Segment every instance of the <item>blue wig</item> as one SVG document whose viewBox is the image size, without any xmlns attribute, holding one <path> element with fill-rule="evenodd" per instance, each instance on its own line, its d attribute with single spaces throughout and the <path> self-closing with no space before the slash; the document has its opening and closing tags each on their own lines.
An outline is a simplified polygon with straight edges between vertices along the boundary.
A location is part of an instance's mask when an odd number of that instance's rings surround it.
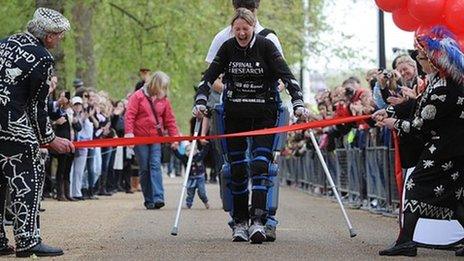
<svg viewBox="0 0 464 261">
<path fill-rule="evenodd" d="M 427 56 L 434 66 L 455 80 L 460 85 L 464 84 L 464 56 L 463 52 L 460 48 L 453 33 L 443 26 L 436 26 L 424 34 L 417 36 L 416 40 L 419 48 L 425 52 Z"/>
</svg>

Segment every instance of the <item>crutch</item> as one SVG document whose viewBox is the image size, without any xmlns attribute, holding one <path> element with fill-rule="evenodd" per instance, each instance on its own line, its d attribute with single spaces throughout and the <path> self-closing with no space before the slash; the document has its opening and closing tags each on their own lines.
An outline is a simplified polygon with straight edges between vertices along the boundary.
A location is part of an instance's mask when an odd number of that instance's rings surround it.
<svg viewBox="0 0 464 261">
<path fill-rule="evenodd" d="M 189 176 L 193 159 L 193 157 L 197 141 L 198 140 L 193 140 L 190 151 L 186 169 L 182 190 L 178 205 L 177 212 L 175 219 L 175 222 L 170 235 L 177 236 L 178 232 L 178 226 L 182 205 L 184 196 L 186 189 Z M 197 117 L 194 129 L 194 137 L 197 137 L 198 135 L 201 124 L 201 119 Z"/>
<path fill-rule="evenodd" d="M 341 209 L 344 217 L 349 229 L 350 237 L 355 237 L 356 233 L 353 228 L 345 210 L 338 192 L 331 176 L 326 163 L 323 157 L 318 144 L 316 141 L 314 134 L 312 130 L 310 130 L 310 137 L 317 154 L 327 178 L 340 206 Z"/>
</svg>

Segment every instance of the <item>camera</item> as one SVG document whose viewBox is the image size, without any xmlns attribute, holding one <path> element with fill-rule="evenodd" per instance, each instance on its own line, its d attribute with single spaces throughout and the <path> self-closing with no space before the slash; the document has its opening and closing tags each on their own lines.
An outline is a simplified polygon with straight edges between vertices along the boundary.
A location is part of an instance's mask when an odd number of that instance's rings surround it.
<svg viewBox="0 0 464 261">
<path fill-rule="evenodd" d="M 394 75 L 392 71 L 384 70 L 382 71 L 384 72 L 382 72 L 385 78 L 389 79 L 393 78 Z"/>
<path fill-rule="evenodd" d="M 347 87 L 346 89 L 345 87 L 345 92 L 346 96 L 350 98 L 354 96 L 355 94 L 355 90 L 353 88 Z"/>
<path fill-rule="evenodd" d="M 398 85 L 399 79 L 397 74 L 392 70 L 383 69 L 379 69 L 379 73 L 380 71 L 383 75 L 386 81 L 385 84 L 386 85 L 381 87 L 385 88 L 389 89 L 387 90 L 395 91 L 398 89 Z"/>
</svg>

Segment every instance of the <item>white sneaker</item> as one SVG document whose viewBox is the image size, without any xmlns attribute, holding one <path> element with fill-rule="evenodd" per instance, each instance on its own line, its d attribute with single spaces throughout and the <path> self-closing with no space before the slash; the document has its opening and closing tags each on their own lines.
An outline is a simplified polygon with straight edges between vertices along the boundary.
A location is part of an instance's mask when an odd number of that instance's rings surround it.
<svg viewBox="0 0 464 261">
<path fill-rule="evenodd" d="M 246 223 L 237 223 L 239 224 L 235 224 L 233 228 L 233 242 L 246 242 L 249 240 L 248 235 L 248 227 Z"/>
<path fill-rule="evenodd" d="M 260 244 L 265 241 L 266 241 L 266 233 L 263 225 L 259 222 L 254 222 L 250 227 L 248 231 L 251 243 Z"/>
</svg>

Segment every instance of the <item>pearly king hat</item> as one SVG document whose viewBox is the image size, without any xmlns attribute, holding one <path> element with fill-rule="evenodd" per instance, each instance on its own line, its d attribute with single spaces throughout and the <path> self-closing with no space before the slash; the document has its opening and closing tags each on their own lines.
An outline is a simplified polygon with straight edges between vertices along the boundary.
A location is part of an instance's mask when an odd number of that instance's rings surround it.
<svg viewBox="0 0 464 261">
<path fill-rule="evenodd" d="M 442 26 L 436 26 L 428 30 L 415 37 L 415 44 L 416 48 L 424 52 L 432 64 L 440 71 L 451 77 L 459 84 L 464 84 L 464 54 L 456 40 L 455 36 L 446 28 Z"/>
<path fill-rule="evenodd" d="M 57 11 L 51 9 L 45 8 L 38 8 L 35 12 L 31 21 L 29 21 L 29 24 L 33 24 L 45 32 L 52 33 L 59 33 L 70 30 L 70 24 L 69 20 Z"/>
</svg>

